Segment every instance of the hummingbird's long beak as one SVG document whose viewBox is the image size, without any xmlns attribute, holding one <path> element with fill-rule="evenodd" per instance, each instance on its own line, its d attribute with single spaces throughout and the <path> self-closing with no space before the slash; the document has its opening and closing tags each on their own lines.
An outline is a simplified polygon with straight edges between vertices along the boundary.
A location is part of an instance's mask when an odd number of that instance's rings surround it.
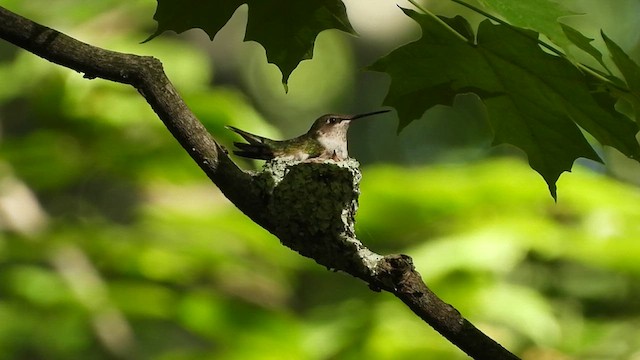
<svg viewBox="0 0 640 360">
<path fill-rule="evenodd" d="M 383 114 L 392 110 L 379 110 L 381 111 L 376 111 L 368 113 L 363 114 L 353 115 L 350 120 L 360 119 L 361 118 L 373 115 L 382 114 Z"/>
</svg>

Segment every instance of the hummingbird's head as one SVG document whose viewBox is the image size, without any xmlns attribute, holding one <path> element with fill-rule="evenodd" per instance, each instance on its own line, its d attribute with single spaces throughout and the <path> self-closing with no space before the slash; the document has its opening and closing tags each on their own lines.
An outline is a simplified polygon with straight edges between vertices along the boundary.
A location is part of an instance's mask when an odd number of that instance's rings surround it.
<svg viewBox="0 0 640 360">
<path fill-rule="evenodd" d="M 351 121 L 373 115 L 387 112 L 391 110 L 384 110 L 375 112 L 353 115 L 327 114 L 322 116 L 316 120 L 310 130 L 309 132 L 326 135 L 345 135 L 351 122 Z"/>
</svg>

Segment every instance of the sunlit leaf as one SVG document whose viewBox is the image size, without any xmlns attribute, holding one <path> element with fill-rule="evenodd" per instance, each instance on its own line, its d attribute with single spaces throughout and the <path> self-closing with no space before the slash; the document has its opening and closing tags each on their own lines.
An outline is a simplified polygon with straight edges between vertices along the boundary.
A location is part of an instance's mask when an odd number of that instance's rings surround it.
<svg viewBox="0 0 640 360">
<path fill-rule="evenodd" d="M 478 0 L 485 6 L 493 10 L 505 19 L 512 25 L 523 28 L 534 30 L 545 35 L 556 44 L 565 49 L 571 44 L 557 19 L 559 18 L 578 14 L 567 9 L 557 2 L 549 0 L 534 0 L 522 1 L 500 0 Z"/>
</svg>

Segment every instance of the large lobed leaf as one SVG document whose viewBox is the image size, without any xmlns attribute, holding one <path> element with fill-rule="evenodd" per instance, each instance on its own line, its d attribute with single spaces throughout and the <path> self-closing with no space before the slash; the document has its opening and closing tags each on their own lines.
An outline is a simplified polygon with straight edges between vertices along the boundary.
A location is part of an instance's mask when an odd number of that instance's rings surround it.
<svg viewBox="0 0 640 360">
<path fill-rule="evenodd" d="M 265 48 L 268 61 L 277 65 L 283 74 L 282 83 L 286 84 L 291 73 L 301 61 L 312 57 L 315 39 L 322 30 L 335 29 L 350 33 L 355 33 L 348 20 L 345 7 L 341 0 L 312 0 L 298 1 L 276 0 L 227 0 L 223 1 L 207 0 L 159 0 L 154 18 L 158 23 L 157 30 L 147 40 L 151 39 L 168 30 L 172 30 L 178 33 L 194 28 L 202 28 L 212 40 L 217 33 L 227 22 L 238 7 L 246 3 L 249 7 L 249 13 L 245 41 L 256 41 Z"/>
<path fill-rule="evenodd" d="M 420 14 L 404 8 L 405 13 L 421 26 L 423 34 L 419 40 L 397 49 L 371 66 L 372 70 L 386 72 L 392 77 L 392 83 L 384 104 L 397 108 L 402 128 L 433 106 L 439 104 L 449 105 L 457 94 L 471 92 L 478 94 L 484 101 L 494 133 L 494 144 L 509 143 L 521 148 L 527 154 L 531 167 L 541 174 L 547 183 L 552 196 L 556 197 L 556 182 L 561 173 L 570 170 L 574 160 L 580 157 L 601 161 L 583 135 L 581 128 L 592 135 L 601 143 L 614 147 L 630 157 L 640 158 L 640 148 L 634 136 L 638 129 L 635 123 L 614 111 L 613 102 L 591 93 L 588 78 L 566 60 L 543 52 L 537 42 L 537 34 L 505 25 L 495 25 L 487 20 L 480 24 L 475 43 L 467 30 L 462 35 L 453 29 L 468 29 L 470 26 L 462 26 L 463 18 L 447 19 Z"/>
</svg>

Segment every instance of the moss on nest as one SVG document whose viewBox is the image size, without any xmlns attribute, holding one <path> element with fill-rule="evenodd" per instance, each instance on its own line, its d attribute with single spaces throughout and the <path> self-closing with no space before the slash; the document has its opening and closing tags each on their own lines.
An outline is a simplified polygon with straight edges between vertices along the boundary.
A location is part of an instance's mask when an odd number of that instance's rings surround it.
<svg viewBox="0 0 640 360">
<path fill-rule="evenodd" d="M 345 263 L 345 259 L 362 258 L 361 252 L 368 251 L 356 238 L 354 229 L 355 217 L 358 206 L 359 186 L 361 175 L 358 162 L 354 159 L 336 162 L 331 160 L 301 162 L 278 159 L 274 159 L 265 163 L 262 170 L 255 178 L 263 192 L 269 219 L 272 225 L 271 230 L 285 245 L 306 256 L 313 258 L 318 262 L 328 267 L 343 270 L 347 267 L 354 267 L 350 260 Z"/>
</svg>

